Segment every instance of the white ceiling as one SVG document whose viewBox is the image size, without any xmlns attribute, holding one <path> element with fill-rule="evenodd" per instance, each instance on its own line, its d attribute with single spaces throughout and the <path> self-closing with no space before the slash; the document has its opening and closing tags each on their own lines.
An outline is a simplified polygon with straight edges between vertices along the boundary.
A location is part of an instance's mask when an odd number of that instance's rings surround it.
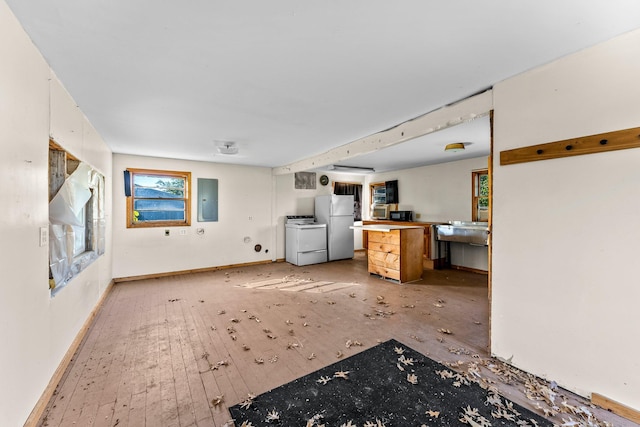
<svg viewBox="0 0 640 427">
<path fill-rule="evenodd" d="M 74 99 L 114 152 L 132 154 L 274 167 L 286 165 L 388 128 L 486 89 L 504 79 L 628 31 L 640 27 L 640 2 L 636 0 L 399 0 L 344 0 L 340 1 L 258 0 L 231 1 L 209 0 L 5 0 Z M 447 138 L 474 142 L 465 153 L 488 153 L 488 126 L 485 118 L 344 163 L 362 162 L 381 171 L 452 159 L 437 159 Z M 239 154 L 232 156 L 216 155 L 216 145 L 226 141 L 237 142 Z"/>
</svg>

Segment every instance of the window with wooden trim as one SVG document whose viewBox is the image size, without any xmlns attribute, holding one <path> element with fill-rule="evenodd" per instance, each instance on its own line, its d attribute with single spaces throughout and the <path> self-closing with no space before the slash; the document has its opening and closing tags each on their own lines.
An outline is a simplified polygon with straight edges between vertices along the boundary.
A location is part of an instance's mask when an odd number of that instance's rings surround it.
<svg viewBox="0 0 640 427">
<path fill-rule="evenodd" d="M 126 169 L 125 174 L 125 185 L 128 185 L 127 210 L 127 228 L 146 227 L 188 226 L 191 222 L 190 213 L 191 173 L 174 171 L 138 169 Z"/>
<path fill-rule="evenodd" d="M 472 171 L 472 221 L 487 222 L 489 217 L 489 179 L 488 170 L 484 170 Z"/>
<path fill-rule="evenodd" d="M 370 193 L 370 198 L 371 204 L 386 204 L 386 187 L 384 182 L 377 182 L 375 183 L 371 183 L 369 187 Z"/>
</svg>

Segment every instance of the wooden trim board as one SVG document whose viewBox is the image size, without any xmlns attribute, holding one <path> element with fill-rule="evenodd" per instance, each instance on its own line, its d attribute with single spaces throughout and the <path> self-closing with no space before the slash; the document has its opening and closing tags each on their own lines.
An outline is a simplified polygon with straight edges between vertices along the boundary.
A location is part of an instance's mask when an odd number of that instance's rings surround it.
<svg viewBox="0 0 640 427">
<path fill-rule="evenodd" d="M 594 404 L 612 412 L 620 416 L 628 419 L 636 423 L 640 423 L 640 411 L 637 410 L 610 399 L 597 393 L 592 393 L 591 398 L 591 402 Z"/>
<path fill-rule="evenodd" d="M 573 156 L 633 148 L 640 148 L 640 127 L 627 129 L 553 142 L 514 149 L 500 152 L 500 165 L 508 165 L 542 160 L 546 160 Z"/>
<path fill-rule="evenodd" d="M 450 268 L 458 270 L 472 272 L 474 273 L 488 275 L 488 271 L 487 270 L 483 270 L 470 267 L 454 265 L 451 265 Z"/>
<path fill-rule="evenodd" d="M 144 275 L 115 278 L 112 280 L 116 283 L 149 279 L 153 279 L 186 274 L 206 272 L 217 271 L 226 269 L 243 267 L 255 265 L 270 264 L 274 262 L 270 260 L 265 261 L 261 261 L 246 263 L 226 265 L 225 266 L 209 267 L 203 268 L 160 273 Z M 279 259 L 275 262 L 281 262 Z"/>
<path fill-rule="evenodd" d="M 70 363 L 74 355 L 80 346 L 93 322 L 99 310 L 102 306 L 107 296 L 111 291 L 115 282 L 112 280 L 109 284 L 86 320 L 68 349 L 41 396 L 24 424 L 25 427 L 35 427 L 42 416 L 58 385 Z"/>
</svg>

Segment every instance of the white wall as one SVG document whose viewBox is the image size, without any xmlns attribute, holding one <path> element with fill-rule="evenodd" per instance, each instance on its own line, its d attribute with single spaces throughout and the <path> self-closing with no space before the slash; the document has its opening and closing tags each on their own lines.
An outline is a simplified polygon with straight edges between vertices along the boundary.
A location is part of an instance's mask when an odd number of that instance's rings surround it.
<svg viewBox="0 0 640 427">
<path fill-rule="evenodd" d="M 640 247 L 640 148 L 508 166 L 499 166 L 499 154 L 502 150 L 640 126 L 640 31 L 635 31 L 500 83 L 494 87 L 495 125 L 494 129 L 493 232 L 493 291 L 491 333 L 492 351 L 499 356 L 512 359 L 514 365 L 558 383 L 583 395 L 596 392 L 640 410 L 640 341 L 638 337 L 640 289 L 637 268 Z"/>
<path fill-rule="evenodd" d="M 471 179 L 473 170 L 488 169 L 487 157 L 476 158 L 384 173 L 367 175 L 367 198 L 369 197 L 368 190 L 369 183 L 380 182 L 397 179 L 399 190 L 399 210 L 412 210 L 416 214 L 422 215 L 417 221 L 438 222 L 453 220 L 463 220 L 470 221 L 472 213 L 471 192 Z"/>
<path fill-rule="evenodd" d="M 370 205 L 368 189 L 370 183 L 397 179 L 399 192 L 399 210 L 414 210 L 414 220 L 428 222 L 445 222 L 451 220 L 461 220 L 470 221 L 472 214 L 472 171 L 486 169 L 488 165 L 486 157 L 477 158 L 384 173 L 368 175 L 366 186 L 366 204 Z M 488 248 L 476 247 L 461 243 L 451 243 L 451 261 L 453 265 L 466 267 L 488 271 Z M 416 219 L 415 214 L 420 214 L 420 218 Z"/>
<path fill-rule="evenodd" d="M 48 286 L 48 246 L 39 247 L 39 227 L 48 227 L 48 142 L 50 131 L 62 145 L 80 159 L 104 173 L 107 187 L 111 184 L 111 153 L 59 83 L 45 61 L 26 35 L 4 1 L 0 1 L 0 94 L 0 144 L 3 154 L 0 158 L 0 180 L 3 184 L 2 215 L 0 219 L 0 268 L 3 284 L 0 288 L 0 341 L 5 346 L 0 355 L 0 426 L 18 426 L 25 422 L 76 335 L 111 280 L 111 224 L 108 216 L 106 253 L 76 277 L 52 299 Z M 69 122 L 62 124 L 62 116 L 74 118 Z M 109 213 L 111 200 L 107 193 L 106 204 Z M 68 132 L 57 132 L 65 126 Z"/>
<path fill-rule="evenodd" d="M 113 199 L 114 249 L 113 274 L 115 278 L 127 277 L 263 261 L 271 261 L 274 250 L 272 219 L 272 169 L 212 163 L 115 154 L 113 158 Z M 126 198 L 124 194 L 123 171 L 129 168 L 155 169 L 191 172 L 192 186 L 191 227 L 168 227 L 171 236 L 165 237 L 164 228 L 126 228 Z M 219 214 L 217 222 L 197 222 L 197 182 L 198 178 L 218 179 Z M 263 245 L 260 253 L 253 250 L 256 244 Z M 204 228 L 204 235 L 197 235 L 197 228 Z M 245 237 L 252 239 L 248 244 L 243 241 Z M 180 234 L 181 229 L 186 231 L 185 235 Z"/>
</svg>

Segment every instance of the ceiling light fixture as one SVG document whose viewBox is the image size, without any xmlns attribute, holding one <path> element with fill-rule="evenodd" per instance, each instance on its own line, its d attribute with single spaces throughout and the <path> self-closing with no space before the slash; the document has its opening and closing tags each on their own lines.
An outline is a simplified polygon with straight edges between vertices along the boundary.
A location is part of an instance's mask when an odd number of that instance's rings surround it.
<svg viewBox="0 0 640 427">
<path fill-rule="evenodd" d="M 447 152 L 457 152 L 465 150 L 465 144 L 461 142 L 457 142 L 459 143 L 451 143 L 446 145 L 445 150 Z"/>
<path fill-rule="evenodd" d="M 221 142 L 217 147 L 217 149 L 220 154 L 227 155 L 234 155 L 238 153 L 239 149 L 235 142 Z"/>
<path fill-rule="evenodd" d="M 336 171 L 348 172 L 363 173 L 371 173 L 375 172 L 375 169 L 371 167 L 349 166 L 345 165 L 332 165 L 332 169 Z"/>
</svg>

